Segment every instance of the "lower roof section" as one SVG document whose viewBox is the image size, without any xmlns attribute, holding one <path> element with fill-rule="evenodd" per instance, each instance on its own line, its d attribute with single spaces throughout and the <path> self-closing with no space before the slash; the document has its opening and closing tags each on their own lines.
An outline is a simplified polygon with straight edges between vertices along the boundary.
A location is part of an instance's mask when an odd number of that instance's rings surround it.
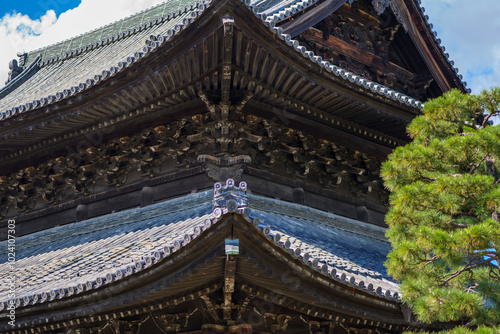
<svg viewBox="0 0 500 334">
<path fill-rule="evenodd" d="M 227 185 L 216 184 L 216 189 L 191 194 L 142 208 L 136 208 L 46 230 L 16 239 L 16 261 L 13 273 L 6 265 L 0 266 L 0 317 L 6 317 L 9 304 L 7 277 L 14 274 L 17 282 L 15 303 L 19 314 L 29 315 L 32 310 L 88 295 L 104 294 L 108 286 L 127 286 L 133 280 L 151 280 L 152 274 L 159 266 L 183 264 L 187 269 L 192 266 L 183 254 L 183 249 L 212 249 L 218 254 L 224 254 L 224 246 L 210 241 L 221 237 L 224 228 L 230 237 L 241 235 L 241 258 L 236 271 L 235 283 L 237 287 L 259 286 L 259 280 L 249 279 L 259 267 L 263 270 L 262 281 L 268 268 L 289 267 L 291 272 L 304 271 L 312 272 L 310 278 L 335 287 L 341 291 L 357 291 L 365 302 L 373 299 L 379 303 L 399 304 L 398 285 L 388 277 L 383 265 L 390 246 L 384 238 L 383 228 L 310 208 L 306 206 L 246 193 L 244 182 L 238 187 L 228 181 Z M 224 272 L 217 273 L 223 262 L 221 255 L 214 260 L 204 261 L 205 265 L 214 261 L 215 265 L 203 271 L 212 278 L 205 281 L 195 273 L 195 264 L 184 275 L 205 287 L 209 280 L 224 281 Z M 0 258 L 6 262 L 7 243 L 2 241 Z M 279 285 L 271 289 L 272 275 L 266 278 L 271 282 L 260 288 L 269 288 L 271 292 L 283 288 Z M 170 283 L 163 283 L 161 290 L 169 289 Z M 172 277 L 181 277 L 177 271 Z"/>
</svg>

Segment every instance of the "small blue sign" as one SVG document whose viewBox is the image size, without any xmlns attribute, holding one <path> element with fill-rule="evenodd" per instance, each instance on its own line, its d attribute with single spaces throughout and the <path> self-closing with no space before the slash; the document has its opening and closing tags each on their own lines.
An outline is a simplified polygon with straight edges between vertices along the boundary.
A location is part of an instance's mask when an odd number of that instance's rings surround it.
<svg viewBox="0 0 500 334">
<path fill-rule="evenodd" d="M 228 255 L 238 255 L 239 253 L 239 239 L 226 239 L 225 242 L 225 254 Z"/>
</svg>

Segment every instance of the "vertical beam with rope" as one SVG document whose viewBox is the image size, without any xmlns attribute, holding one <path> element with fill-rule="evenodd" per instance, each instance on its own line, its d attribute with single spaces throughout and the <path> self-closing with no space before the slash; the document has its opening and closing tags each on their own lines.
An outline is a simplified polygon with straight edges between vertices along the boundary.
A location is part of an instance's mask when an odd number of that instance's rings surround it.
<svg viewBox="0 0 500 334">
<path fill-rule="evenodd" d="M 226 15 L 222 18 L 224 30 L 223 44 L 224 48 L 223 55 L 222 88 L 221 96 L 222 100 L 221 103 L 224 105 L 230 105 L 230 90 L 232 75 L 232 65 L 233 43 L 233 34 L 234 18 Z"/>
<path fill-rule="evenodd" d="M 224 284 L 224 293 L 223 314 L 223 318 L 228 322 L 228 326 L 234 324 L 231 316 L 232 304 L 232 294 L 235 289 L 235 277 L 237 260 L 237 256 L 239 253 L 239 239 L 226 239 L 225 245 L 226 261 L 225 265 Z"/>
</svg>

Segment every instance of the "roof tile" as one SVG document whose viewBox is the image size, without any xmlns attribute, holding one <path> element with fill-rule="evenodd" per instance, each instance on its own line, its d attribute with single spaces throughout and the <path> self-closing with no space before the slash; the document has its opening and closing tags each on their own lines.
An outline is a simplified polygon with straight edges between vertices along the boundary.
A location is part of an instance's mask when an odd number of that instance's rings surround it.
<svg viewBox="0 0 500 334">
<path fill-rule="evenodd" d="M 394 293 L 385 291 L 398 291 L 398 287 L 386 274 L 383 264 L 390 247 L 387 241 L 383 238 L 382 229 L 303 206 L 250 194 L 247 199 L 236 193 L 243 190 L 236 187 L 236 190 L 222 191 L 217 201 L 218 205 L 214 206 L 212 190 L 190 195 L 143 208 L 133 209 L 58 227 L 19 238 L 16 271 L 20 286 L 20 305 L 26 305 L 24 298 L 28 297 L 31 303 L 49 300 L 71 294 L 68 289 L 78 293 L 134 273 L 171 254 L 211 225 L 210 220 L 227 212 L 225 205 L 232 206 L 231 199 L 238 198 L 236 206 L 242 213 L 247 204 L 251 209 L 244 211 L 254 223 L 278 245 L 285 248 L 321 274 L 368 291 L 368 286 L 381 287 L 379 293 L 375 290 L 369 292 L 395 299 Z M 0 301 L 7 301 L 7 287 L 4 278 L 8 276 L 7 266 L 0 266 Z M 0 245 L 0 253 L 7 249 L 2 241 Z M 64 293 L 52 293 L 57 289 L 66 289 Z M 214 214 L 215 210 L 220 210 L 221 214 Z"/>
</svg>

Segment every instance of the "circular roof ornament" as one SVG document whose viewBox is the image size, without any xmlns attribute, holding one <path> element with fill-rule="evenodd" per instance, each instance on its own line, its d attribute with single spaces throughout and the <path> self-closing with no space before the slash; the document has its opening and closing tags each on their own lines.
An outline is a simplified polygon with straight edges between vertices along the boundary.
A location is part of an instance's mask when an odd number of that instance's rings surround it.
<svg viewBox="0 0 500 334">
<path fill-rule="evenodd" d="M 218 219 L 219 218 L 222 216 L 222 210 L 219 208 L 215 208 L 213 211 L 213 213 L 214 217 Z"/>
<path fill-rule="evenodd" d="M 236 212 L 238 209 L 238 203 L 234 200 L 232 199 L 227 201 L 226 205 L 229 212 Z"/>
</svg>

